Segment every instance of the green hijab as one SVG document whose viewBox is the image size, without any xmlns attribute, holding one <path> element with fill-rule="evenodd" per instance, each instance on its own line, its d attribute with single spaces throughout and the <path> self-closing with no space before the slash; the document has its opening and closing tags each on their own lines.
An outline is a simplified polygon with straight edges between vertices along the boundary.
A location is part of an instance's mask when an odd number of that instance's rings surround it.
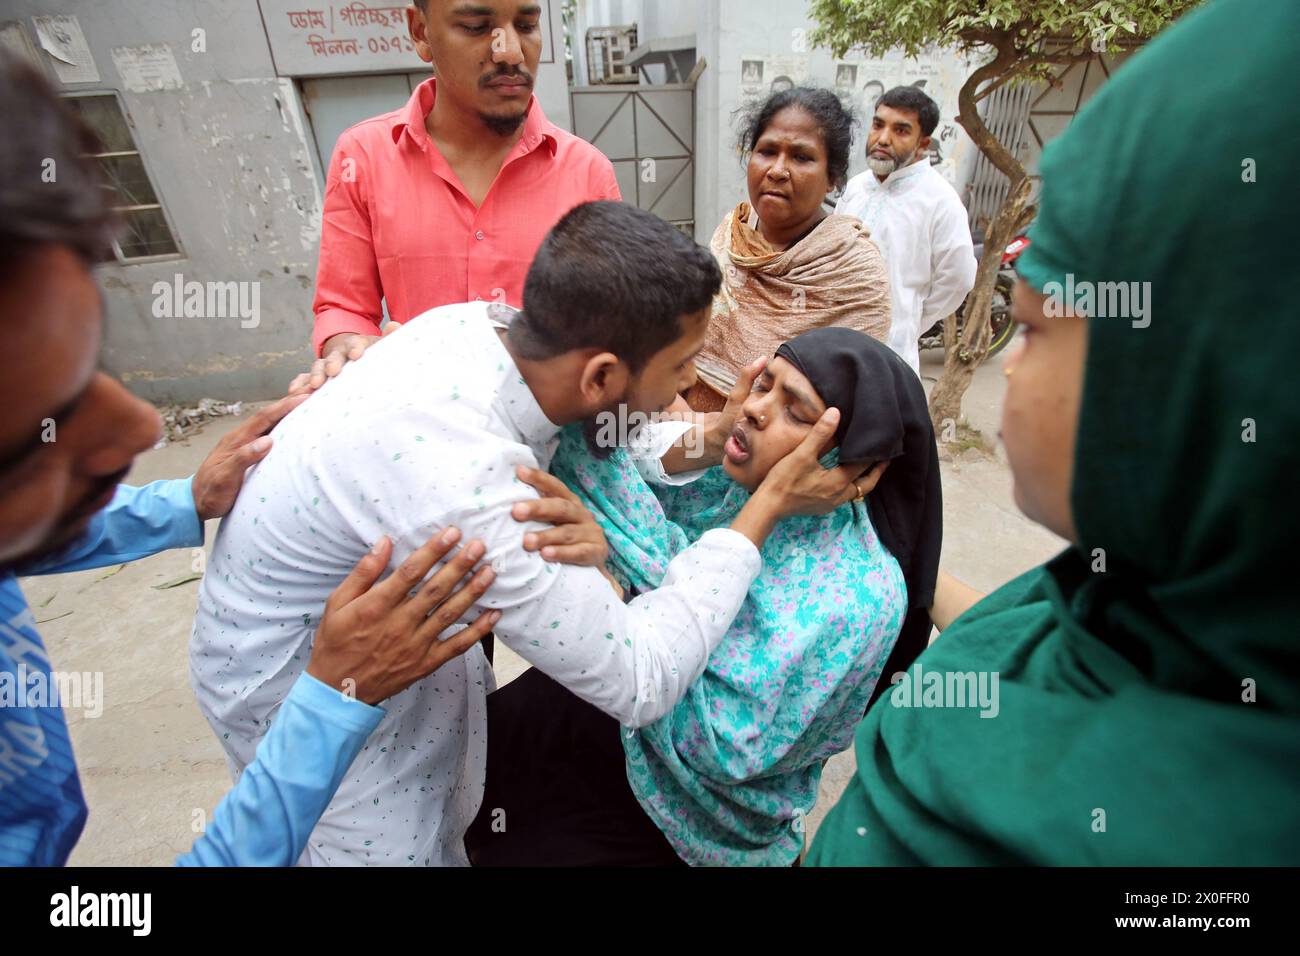
<svg viewBox="0 0 1300 956">
<path fill-rule="evenodd" d="M 1283 578 L 1300 543 L 1294 488 L 1300 469 L 1300 404 L 1291 349 L 1300 315 L 1300 265 L 1296 237 L 1282 234 L 1300 206 L 1300 126 L 1288 117 L 1288 99 L 1300 86 L 1300 5 L 1291 0 L 1217 0 L 1187 16 L 1125 65 L 1044 155 L 1042 209 L 1018 269 L 1036 289 L 1053 282 L 1150 281 L 1150 325 L 1136 328 L 1130 318 L 1091 318 L 1071 499 L 1079 542 L 1058 557 L 994 592 L 951 625 L 912 668 L 933 673 L 997 672 L 999 699 L 996 717 L 981 717 L 978 708 L 896 707 L 890 692 L 872 708 L 856 734 L 857 774 L 818 832 L 808 862 L 821 865 L 991 863 L 1145 865 L 1296 864 L 1300 856 L 1300 587 Z"/>
</svg>

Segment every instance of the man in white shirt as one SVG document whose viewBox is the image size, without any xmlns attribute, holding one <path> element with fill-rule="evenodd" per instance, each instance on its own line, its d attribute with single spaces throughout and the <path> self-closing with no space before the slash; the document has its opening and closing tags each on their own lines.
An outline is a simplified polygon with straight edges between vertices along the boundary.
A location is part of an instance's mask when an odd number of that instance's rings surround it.
<svg viewBox="0 0 1300 956">
<path fill-rule="evenodd" d="M 919 338 L 930 326 L 954 312 L 973 287 L 977 267 L 965 209 L 953 188 L 930 164 L 927 151 L 939 119 L 938 105 L 917 87 L 905 86 L 889 90 L 877 102 L 868 138 L 867 157 L 869 169 L 851 179 L 837 205 L 835 212 L 859 218 L 867 227 L 886 260 L 891 288 L 892 322 L 888 344 L 919 373 Z"/>
<path fill-rule="evenodd" d="M 833 435 L 839 414 L 828 411 L 799 450 L 774 469 L 729 529 L 712 530 L 671 564 L 662 587 L 625 605 L 598 569 L 553 564 L 522 548 L 523 535 L 544 526 L 514 521 L 512 505 L 535 494 L 515 469 L 548 467 L 562 424 L 590 421 L 620 406 L 625 414 L 659 412 L 695 381 L 693 358 L 703 341 L 720 274 L 710 253 L 655 216 L 620 203 L 600 202 L 577 206 L 546 237 L 527 276 L 522 313 L 484 302 L 440 307 L 415 319 L 377 344 L 283 422 L 270 455 L 247 478 L 244 494 L 220 529 L 202 589 L 190 650 L 195 692 L 236 773 L 246 766 L 308 655 L 316 618 L 328 594 L 387 529 L 394 531 L 393 567 L 440 528 L 459 528 L 470 556 L 483 547 L 496 579 L 476 608 L 500 610 L 495 635 L 531 663 L 624 724 L 641 727 L 669 711 L 696 678 L 737 611 L 760 565 L 758 547 L 779 517 L 828 510 L 854 497 L 853 472 L 821 469 L 816 457 Z M 316 864 L 465 864 L 463 834 L 480 806 L 485 772 L 486 697 L 495 684 L 483 651 L 475 648 L 386 702 L 387 714 L 355 761 L 308 843 L 302 862 Z"/>
</svg>

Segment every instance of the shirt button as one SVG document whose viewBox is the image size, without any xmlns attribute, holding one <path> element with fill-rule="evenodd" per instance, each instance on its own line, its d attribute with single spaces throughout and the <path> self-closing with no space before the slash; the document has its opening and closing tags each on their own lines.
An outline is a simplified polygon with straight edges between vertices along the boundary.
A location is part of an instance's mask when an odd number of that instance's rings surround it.
<svg viewBox="0 0 1300 956">
<path fill-rule="evenodd" d="M 484 240 L 485 236 L 482 230 L 476 232 L 475 236 L 477 240 Z"/>
</svg>

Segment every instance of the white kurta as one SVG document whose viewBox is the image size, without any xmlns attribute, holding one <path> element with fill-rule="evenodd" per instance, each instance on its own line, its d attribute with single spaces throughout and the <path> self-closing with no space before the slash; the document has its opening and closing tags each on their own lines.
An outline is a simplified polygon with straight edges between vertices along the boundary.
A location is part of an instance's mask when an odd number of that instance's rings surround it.
<svg viewBox="0 0 1300 956">
<path fill-rule="evenodd" d="M 762 563 L 750 540 L 728 528 L 711 531 L 672 562 L 660 588 L 624 605 L 596 569 L 551 564 L 522 550 L 523 533 L 542 526 L 518 523 L 509 515 L 512 503 L 537 495 L 513 473 L 517 463 L 546 469 L 558 438 L 500 340 L 484 302 L 442 307 L 412 320 L 347 367 L 276 429 L 271 453 L 251 471 L 232 513 L 222 523 L 203 582 L 190 650 L 191 678 L 200 705 L 237 773 L 246 767 L 294 681 L 306 666 L 325 601 L 374 541 L 386 533 L 394 539 L 394 568 L 437 529 L 453 526 L 484 543 L 498 577 L 471 616 L 498 607 L 497 639 L 574 692 L 626 725 L 644 726 L 670 710 L 697 677 L 733 619 Z M 383 704 L 387 714 L 358 756 L 308 842 L 303 861 L 316 864 L 465 864 L 462 836 L 478 810 L 484 787 L 487 695 L 495 686 L 486 657 L 477 646 Z"/>
<path fill-rule="evenodd" d="M 888 345 L 919 373 L 918 339 L 931 325 L 955 311 L 973 287 L 977 267 L 965 209 L 953 188 L 924 158 L 890 174 L 883 183 L 869 169 L 850 180 L 834 211 L 863 221 L 884 257 L 890 280 L 892 320 Z"/>
</svg>

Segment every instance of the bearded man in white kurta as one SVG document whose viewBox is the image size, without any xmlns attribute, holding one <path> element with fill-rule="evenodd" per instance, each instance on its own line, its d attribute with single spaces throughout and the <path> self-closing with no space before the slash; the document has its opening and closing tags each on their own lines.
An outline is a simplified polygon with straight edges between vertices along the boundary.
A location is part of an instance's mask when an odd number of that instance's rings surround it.
<svg viewBox="0 0 1300 956">
<path fill-rule="evenodd" d="M 892 320 L 888 343 L 919 374 L 919 338 L 930 326 L 955 311 L 973 287 L 977 267 L 965 209 L 952 186 L 930 164 L 927 151 L 939 119 L 938 105 L 922 91 L 911 86 L 894 88 L 883 95 L 876 105 L 867 144 L 868 169 L 850 180 L 835 211 L 862 220 L 884 257 L 890 280 Z"/>
</svg>

